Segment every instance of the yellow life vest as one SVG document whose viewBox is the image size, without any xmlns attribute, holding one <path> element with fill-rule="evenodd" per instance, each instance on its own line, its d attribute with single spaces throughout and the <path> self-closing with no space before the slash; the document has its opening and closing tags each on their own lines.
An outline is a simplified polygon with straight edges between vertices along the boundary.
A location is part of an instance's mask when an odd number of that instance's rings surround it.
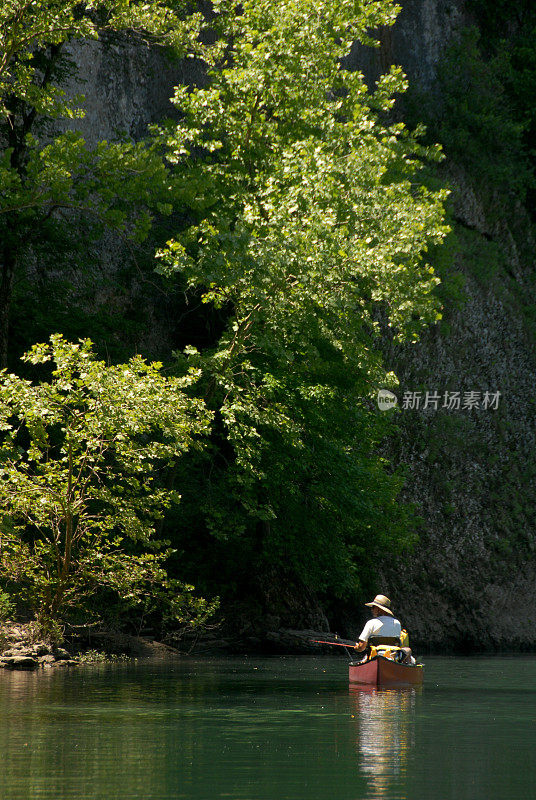
<svg viewBox="0 0 536 800">
<path fill-rule="evenodd" d="M 389 659 L 395 659 L 397 653 L 404 647 L 409 647 L 409 633 L 403 628 L 400 635 L 400 646 L 383 644 L 383 645 L 379 644 L 375 646 L 370 644 L 369 660 L 374 658 L 379 655 Z"/>
<path fill-rule="evenodd" d="M 401 647 L 392 645 L 378 645 L 376 649 L 378 655 L 391 660 L 396 660 L 396 656 L 402 649 Z"/>
</svg>

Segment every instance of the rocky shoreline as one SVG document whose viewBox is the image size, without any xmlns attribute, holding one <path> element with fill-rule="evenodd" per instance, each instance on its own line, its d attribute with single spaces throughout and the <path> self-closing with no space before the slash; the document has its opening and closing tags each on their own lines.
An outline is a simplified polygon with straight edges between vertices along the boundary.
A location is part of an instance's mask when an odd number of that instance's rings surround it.
<svg viewBox="0 0 536 800">
<path fill-rule="evenodd" d="M 199 636 L 192 640 L 186 637 L 181 648 L 175 648 L 147 637 L 101 631 L 74 638 L 59 645 L 38 636 L 36 624 L 8 621 L 0 625 L 0 669 L 33 671 L 103 662 L 120 658 L 127 659 L 153 658 L 164 659 L 189 655 L 204 657 L 222 655 L 234 655 L 254 652 L 269 655 L 294 655 L 317 654 L 334 651 L 329 646 L 314 644 L 312 640 L 334 639 L 333 635 L 315 630 L 287 630 L 271 631 L 259 637 L 244 637 L 234 640 L 216 635 Z"/>
<path fill-rule="evenodd" d="M 70 667 L 121 660 L 155 659 L 160 660 L 182 657 L 205 658 L 227 656 L 256 655 L 266 656 L 293 655 L 337 655 L 353 657 L 355 651 L 349 643 L 347 649 L 317 642 L 346 642 L 334 633 L 315 629 L 283 629 L 238 635 L 220 630 L 187 635 L 173 647 L 147 636 L 137 636 L 104 630 L 87 632 L 66 638 L 60 646 L 38 636 L 35 623 L 6 622 L 0 625 L 0 669 L 13 670 L 47 670 L 51 668 Z M 463 654 L 472 653 L 492 653 L 507 652 L 508 648 L 484 648 L 470 650 L 422 647 L 422 643 L 415 641 L 416 652 L 421 655 L 451 653 Z M 535 647 L 521 647 L 520 652 L 535 652 Z"/>
<path fill-rule="evenodd" d="M 67 649 L 47 642 L 36 636 L 36 627 L 31 623 L 15 623 L 5 622 L 0 629 L 0 668 L 12 670 L 35 670 L 41 668 L 46 669 L 56 666 L 70 666 L 80 663 L 79 659 L 73 658 Z"/>
<path fill-rule="evenodd" d="M 180 651 L 162 643 L 147 638 L 109 632 L 94 632 L 89 636 L 83 636 L 68 642 L 63 642 L 64 646 L 48 641 L 39 635 L 36 624 L 7 621 L 0 625 L 0 669 L 33 671 L 61 667 L 68 667 L 101 662 L 121 658 L 166 658 L 180 655 Z"/>
</svg>

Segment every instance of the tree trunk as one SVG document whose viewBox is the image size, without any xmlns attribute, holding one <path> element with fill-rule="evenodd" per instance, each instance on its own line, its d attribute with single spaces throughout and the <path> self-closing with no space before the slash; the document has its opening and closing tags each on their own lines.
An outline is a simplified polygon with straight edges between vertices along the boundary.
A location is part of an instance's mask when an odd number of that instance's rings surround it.
<svg viewBox="0 0 536 800">
<path fill-rule="evenodd" d="M 3 255 L 0 279 L 0 368 L 6 368 L 8 364 L 8 355 L 9 333 L 10 311 L 17 257 L 15 250 L 11 247 L 9 243 L 5 243 L 3 249 Z"/>
</svg>

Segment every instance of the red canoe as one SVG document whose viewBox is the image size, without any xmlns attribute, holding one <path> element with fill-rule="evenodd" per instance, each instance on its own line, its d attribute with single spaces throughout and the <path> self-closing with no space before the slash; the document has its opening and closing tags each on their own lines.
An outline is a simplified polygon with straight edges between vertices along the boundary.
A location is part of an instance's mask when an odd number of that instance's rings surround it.
<svg viewBox="0 0 536 800">
<path fill-rule="evenodd" d="M 421 685 L 423 681 L 423 665 L 400 664 L 382 656 L 377 656 L 366 662 L 362 663 L 351 662 L 349 666 L 349 681 L 353 684 L 391 686 L 408 686 Z"/>
</svg>

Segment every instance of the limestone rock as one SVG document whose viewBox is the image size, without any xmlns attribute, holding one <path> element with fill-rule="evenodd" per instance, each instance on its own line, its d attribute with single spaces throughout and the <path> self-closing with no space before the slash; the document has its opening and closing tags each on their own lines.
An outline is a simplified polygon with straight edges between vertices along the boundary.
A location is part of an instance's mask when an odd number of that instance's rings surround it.
<svg viewBox="0 0 536 800">
<path fill-rule="evenodd" d="M 58 648 L 54 648 L 53 653 L 57 661 L 67 660 L 71 658 L 71 654 L 66 650 L 63 648 L 56 647 Z"/>
<path fill-rule="evenodd" d="M 5 667 L 14 670 L 33 670 L 37 668 L 39 664 L 37 660 L 29 656 L 12 656 L 3 659 Z"/>
</svg>

